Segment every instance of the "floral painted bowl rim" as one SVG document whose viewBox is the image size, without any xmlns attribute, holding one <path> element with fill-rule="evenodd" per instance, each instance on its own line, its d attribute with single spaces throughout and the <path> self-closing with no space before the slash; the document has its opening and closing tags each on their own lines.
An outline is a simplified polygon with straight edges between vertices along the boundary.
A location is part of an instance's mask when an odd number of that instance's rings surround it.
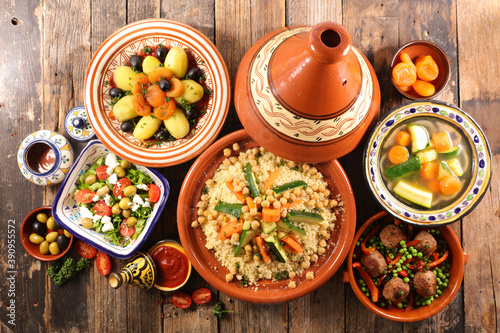
<svg viewBox="0 0 500 333">
<path fill-rule="evenodd" d="M 363 159 L 363 173 L 370 189 L 375 198 L 386 211 L 399 220 L 415 225 L 440 226 L 455 222 L 470 213 L 479 203 L 485 194 L 491 180 L 492 170 L 491 150 L 485 134 L 476 122 L 465 112 L 457 107 L 444 102 L 434 100 L 432 101 L 412 101 L 398 106 L 385 115 L 373 130 L 365 147 Z M 471 180 L 467 185 L 466 190 L 451 204 L 441 209 L 435 210 L 421 210 L 410 207 L 401 202 L 392 195 L 384 184 L 378 163 L 383 141 L 386 135 L 402 121 L 419 116 L 435 117 L 453 124 L 465 134 L 471 148 L 472 158 Z"/>
<path fill-rule="evenodd" d="M 55 197 L 52 208 L 52 214 L 58 225 L 62 227 L 81 240 L 89 244 L 113 257 L 121 259 L 127 259 L 134 255 L 145 242 L 153 230 L 157 222 L 160 217 L 169 195 L 170 189 L 168 181 L 156 170 L 137 165 L 136 167 L 150 176 L 161 191 L 160 200 L 156 204 L 142 232 L 138 238 L 125 247 L 117 246 L 105 240 L 101 234 L 91 230 L 83 228 L 79 222 L 76 222 L 80 215 L 76 201 L 72 199 L 71 194 L 76 186 L 77 177 L 91 166 L 99 156 L 96 151 L 101 148 L 104 152 L 112 152 L 98 140 L 91 140 L 81 152 L 61 186 Z"/>
<path fill-rule="evenodd" d="M 227 67 L 220 53 L 211 41 L 199 31 L 188 25 L 168 19 L 147 19 L 129 24 L 116 31 L 106 39 L 92 57 L 87 69 L 85 83 L 85 107 L 88 113 L 91 124 L 98 138 L 113 152 L 119 156 L 126 156 L 131 163 L 152 167 L 163 167 L 176 165 L 188 161 L 203 152 L 217 137 L 226 119 L 230 105 L 231 89 L 229 74 Z M 179 46 L 191 50 L 200 68 L 207 78 L 205 82 L 212 93 L 206 112 L 198 121 L 196 133 L 191 132 L 188 137 L 148 148 L 139 146 L 139 140 L 135 139 L 131 133 L 123 133 L 120 129 L 120 123 L 116 120 L 112 120 L 107 116 L 111 109 L 107 103 L 111 101 L 107 92 L 110 87 L 106 82 L 111 76 L 115 68 L 123 63 L 131 54 L 135 54 L 139 48 L 148 45 L 155 45 L 160 43 L 169 46 Z"/>
</svg>

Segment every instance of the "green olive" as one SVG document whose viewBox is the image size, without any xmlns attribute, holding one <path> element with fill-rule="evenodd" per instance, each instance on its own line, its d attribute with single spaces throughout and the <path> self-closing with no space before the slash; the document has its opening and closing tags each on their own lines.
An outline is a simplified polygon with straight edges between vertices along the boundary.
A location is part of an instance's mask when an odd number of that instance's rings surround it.
<svg viewBox="0 0 500 333">
<path fill-rule="evenodd" d="M 36 217 L 38 221 L 42 223 L 46 223 L 48 219 L 48 217 L 46 213 L 38 213 Z"/>
<path fill-rule="evenodd" d="M 124 168 L 120 166 L 116 166 L 118 167 L 115 167 L 114 171 L 118 178 L 120 178 L 125 177 L 126 173 Z"/>
<path fill-rule="evenodd" d="M 131 167 L 131 163 L 129 161 L 123 160 L 122 160 L 120 164 L 120 166 L 124 169 L 129 169 Z"/>
<path fill-rule="evenodd" d="M 121 214 L 122 210 L 119 205 L 119 203 L 115 203 L 112 207 L 112 213 L 113 215 L 117 215 Z"/>
<path fill-rule="evenodd" d="M 39 250 L 41 254 L 48 254 L 49 252 L 49 242 L 47 241 L 42 241 L 44 242 L 40 243 Z"/>
<path fill-rule="evenodd" d="M 128 186 L 123 189 L 123 194 L 128 197 L 131 197 L 135 195 L 137 191 L 136 187 L 132 185 Z"/>
<path fill-rule="evenodd" d="M 71 238 L 72 234 L 71 236 L 71 232 L 70 234 L 67 230 L 64 230 L 64 234 L 67 238 Z"/>
<path fill-rule="evenodd" d="M 93 224 L 93 221 L 89 218 L 83 218 L 81 221 L 83 227 L 88 229 L 92 228 Z"/>
<path fill-rule="evenodd" d="M 57 231 L 53 231 L 53 232 L 48 233 L 45 238 L 45 240 L 49 242 L 50 243 L 55 242 L 58 235 L 58 232 Z"/>
<path fill-rule="evenodd" d="M 52 230 L 56 230 L 58 229 L 58 225 L 56 223 L 54 218 L 53 217 L 49 217 L 51 218 L 48 218 L 46 223 L 47 227 L 48 228 Z"/>
<path fill-rule="evenodd" d="M 37 235 L 36 233 L 32 233 L 29 237 L 30 242 L 37 245 L 42 243 L 45 239 L 41 236 Z"/>
<path fill-rule="evenodd" d="M 137 222 L 137 218 L 133 217 L 128 217 L 126 221 L 127 225 L 131 226 L 131 227 L 135 226 Z"/>
<path fill-rule="evenodd" d="M 128 218 L 130 217 L 132 212 L 131 211 L 130 209 L 125 209 L 122 211 L 122 215 L 124 218 Z"/>
<path fill-rule="evenodd" d="M 57 243 L 58 242 L 54 242 L 49 245 L 49 250 L 52 255 L 56 255 L 60 253 L 60 249 Z"/>
<path fill-rule="evenodd" d="M 122 209 L 128 209 L 130 206 L 131 201 L 130 198 L 126 197 L 124 198 L 122 198 L 119 203 L 119 207 Z"/>
<path fill-rule="evenodd" d="M 109 187 L 105 185 L 106 186 L 103 186 L 96 191 L 96 194 L 101 197 L 103 197 L 110 192 L 110 191 Z"/>
<path fill-rule="evenodd" d="M 85 178 L 85 184 L 90 185 L 94 184 L 97 180 L 97 179 L 96 175 L 90 175 Z"/>
</svg>

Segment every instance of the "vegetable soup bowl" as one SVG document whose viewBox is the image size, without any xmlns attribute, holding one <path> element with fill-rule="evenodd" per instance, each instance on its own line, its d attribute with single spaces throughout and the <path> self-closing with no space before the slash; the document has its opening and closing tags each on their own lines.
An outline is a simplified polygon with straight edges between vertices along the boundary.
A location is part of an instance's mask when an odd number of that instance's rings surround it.
<svg viewBox="0 0 500 333">
<path fill-rule="evenodd" d="M 160 216 L 168 198 L 170 190 L 168 181 L 156 170 L 136 165 L 136 168 L 148 175 L 153 179 L 153 183 L 159 187 L 160 191 L 160 200 L 156 202 L 143 230 L 137 239 L 133 240 L 124 247 L 113 244 L 111 241 L 105 239 L 103 235 L 91 229 L 83 228 L 81 224 L 81 215 L 77 202 L 74 198 L 74 191 L 78 184 L 79 175 L 83 173 L 88 169 L 101 157 L 105 157 L 111 151 L 98 140 L 91 140 L 81 152 L 76 161 L 55 197 L 52 209 L 52 214 L 58 224 L 76 237 L 113 257 L 121 259 L 126 259 L 132 256 L 137 252 L 147 239 L 153 230 Z"/>
<path fill-rule="evenodd" d="M 384 209 L 398 220 L 416 225 L 439 226 L 455 222 L 470 213 L 481 201 L 491 181 L 492 171 L 491 151 L 486 136 L 478 125 L 467 113 L 456 107 L 446 103 L 435 101 L 414 101 L 396 107 L 381 119 L 369 137 L 364 153 L 363 162 L 363 173 L 370 189 L 375 198 Z M 409 158 L 404 163 L 396 164 L 397 168 L 387 167 L 394 163 L 388 153 L 391 148 L 401 143 L 396 136 L 405 128 L 409 133 L 407 148 Z M 438 131 L 446 131 L 452 146 L 456 141 L 460 143 L 451 149 L 443 151 L 436 146 L 437 138 L 428 134 L 438 134 L 418 129 L 426 127 Z M 442 180 L 447 177 L 459 179 L 460 184 L 452 195 L 447 193 Z M 432 162 L 437 171 L 430 172 L 430 176 L 425 174 L 427 162 Z"/>
<path fill-rule="evenodd" d="M 258 281 L 258 287 L 253 286 L 243 287 L 236 278 L 230 282 L 226 282 L 226 275 L 230 271 L 219 262 L 212 250 L 206 248 L 206 237 L 201 228 L 192 228 L 191 223 L 198 218 L 196 207 L 200 199 L 206 181 L 211 178 L 216 170 L 226 157 L 223 153 L 223 149 L 231 146 L 237 142 L 241 152 L 259 146 L 244 130 L 239 130 L 220 139 L 201 155 L 197 159 L 187 174 L 181 189 L 177 208 L 178 224 L 180 239 L 187 255 L 193 266 L 202 277 L 215 288 L 230 296 L 244 301 L 256 303 L 274 303 L 285 302 L 305 295 L 318 288 L 333 276 L 340 267 L 346 256 L 355 232 L 356 216 L 355 201 L 349 181 L 340 164 L 336 160 L 314 165 L 322 173 L 334 197 L 340 195 L 344 205 L 337 215 L 336 226 L 332 232 L 325 254 L 307 270 L 293 279 L 297 285 L 292 289 L 287 287 L 291 279 L 275 281 L 262 279 Z M 312 281 L 306 278 L 306 271 L 311 271 L 315 273 L 315 277 Z"/>
</svg>

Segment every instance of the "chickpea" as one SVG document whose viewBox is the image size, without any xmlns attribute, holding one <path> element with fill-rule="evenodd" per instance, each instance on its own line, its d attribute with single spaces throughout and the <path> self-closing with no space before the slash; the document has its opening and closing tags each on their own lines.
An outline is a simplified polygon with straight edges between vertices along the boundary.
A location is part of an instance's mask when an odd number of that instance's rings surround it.
<svg viewBox="0 0 500 333">
<path fill-rule="evenodd" d="M 288 165 L 291 169 L 292 168 L 296 166 L 296 162 L 292 161 L 288 161 Z"/>
<path fill-rule="evenodd" d="M 122 215 L 125 219 L 126 218 L 130 217 L 132 212 L 131 211 L 130 209 L 125 209 L 123 210 L 122 211 Z"/>
<path fill-rule="evenodd" d="M 45 255 L 49 253 L 49 245 L 50 245 L 48 241 L 42 241 L 44 242 L 40 243 L 39 248 L 40 253 Z"/>
<path fill-rule="evenodd" d="M 110 190 L 108 186 L 106 185 L 104 186 L 103 186 L 96 191 L 96 195 L 101 196 L 99 197 L 103 197 L 110 192 Z"/>
<path fill-rule="evenodd" d="M 244 256 L 244 261 L 246 262 L 250 262 L 252 260 L 252 256 L 249 254 L 247 252 Z"/>
<path fill-rule="evenodd" d="M 326 189 L 325 185 L 321 184 L 318 186 L 318 189 L 319 191 L 324 193 L 324 192 Z"/>
<path fill-rule="evenodd" d="M 208 223 L 212 226 L 214 226 L 218 225 L 218 221 L 216 220 L 212 220 Z"/>
<path fill-rule="evenodd" d="M 239 151 L 240 149 L 240 147 L 238 143 L 234 143 L 232 147 L 234 151 Z"/>
<path fill-rule="evenodd" d="M 210 214 L 211 213 L 207 210 L 203 212 L 203 216 L 208 218 L 208 217 Z"/>
<path fill-rule="evenodd" d="M 245 252 L 252 252 L 253 250 L 251 245 L 249 244 L 247 244 L 244 249 L 245 249 Z"/>
<path fill-rule="evenodd" d="M 260 227 L 260 223 L 257 221 L 253 221 L 251 224 L 251 228 L 254 230 L 256 230 Z"/>
<path fill-rule="evenodd" d="M 200 208 L 200 209 L 197 210 L 197 215 L 202 216 L 203 215 L 204 217 L 204 214 L 205 210 Z"/>
<path fill-rule="evenodd" d="M 326 251 L 327 250 L 323 247 L 319 247 L 318 249 L 318 253 L 319 255 L 323 255 Z"/>
<path fill-rule="evenodd" d="M 49 244 L 49 250 L 52 255 L 56 255 L 60 253 L 60 249 L 57 243 L 58 242 L 53 242 Z"/>
<path fill-rule="evenodd" d="M 270 189 L 267 189 L 265 193 L 267 196 L 271 196 L 274 195 L 274 191 Z"/>
<path fill-rule="evenodd" d="M 286 205 L 288 201 L 285 197 L 281 197 L 283 198 L 280 198 L 279 202 L 283 205 Z"/>
<path fill-rule="evenodd" d="M 317 262 L 319 258 L 317 254 L 313 254 L 311 257 L 311 261 L 313 262 Z"/>
<path fill-rule="evenodd" d="M 255 147 L 252 149 L 252 153 L 255 155 L 259 154 L 260 151 L 259 148 Z"/>
<path fill-rule="evenodd" d="M 242 190 L 242 188 L 238 185 L 234 187 L 234 191 L 237 192 L 241 192 Z"/>
<path fill-rule="evenodd" d="M 292 289 L 296 288 L 296 282 L 294 281 L 290 281 L 288 285 L 288 288 Z"/>
<path fill-rule="evenodd" d="M 220 230 L 220 226 L 217 225 L 213 227 L 214 231 L 215 232 L 219 232 Z"/>
<path fill-rule="evenodd" d="M 305 163 L 303 165 L 302 163 L 302 168 L 304 171 L 308 171 L 310 168 L 309 164 Z"/>
<path fill-rule="evenodd" d="M 232 164 L 236 164 L 238 162 L 238 158 L 235 156 L 230 157 L 229 159 Z"/>
<path fill-rule="evenodd" d="M 235 233 L 231 235 L 231 241 L 234 243 L 238 242 L 240 238 L 240 234 L 239 233 Z"/>
<path fill-rule="evenodd" d="M 252 172 L 256 173 L 260 170 L 259 166 L 255 165 L 251 167 Z"/>
<path fill-rule="evenodd" d="M 283 194 L 283 198 L 282 198 L 279 200 L 284 199 L 289 199 L 290 197 L 290 195 L 291 193 L 287 191 L 288 192 L 284 192 Z"/>
<path fill-rule="evenodd" d="M 200 208 L 204 210 L 207 206 L 207 202 L 203 201 L 199 201 L 201 202 L 198 202 L 197 206 L 199 207 L 197 208 Z M 203 213 L 199 213 L 200 216 Z"/>
<path fill-rule="evenodd" d="M 286 218 L 287 216 L 287 209 L 285 208 L 281 210 L 280 214 L 281 218 Z"/>
<path fill-rule="evenodd" d="M 225 239 L 224 242 L 226 244 L 231 244 L 231 240 L 229 239 Z"/>
<path fill-rule="evenodd" d="M 191 226 L 193 228 L 197 228 L 199 225 L 200 224 L 196 221 L 192 221 Z"/>
<path fill-rule="evenodd" d="M 256 216 L 258 212 L 257 208 L 254 208 L 250 209 L 250 214 L 253 218 L 254 217 Z"/>
<path fill-rule="evenodd" d="M 311 187 L 307 187 L 305 190 L 305 193 L 309 195 L 313 194 L 313 191 Z"/>
<path fill-rule="evenodd" d="M 231 149 L 229 148 L 225 148 L 223 151 L 223 155 L 227 157 L 229 157 L 231 154 Z"/>
<path fill-rule="evenodd" d="M 315 272 L 310 271 L 306 273 L 306 279 L 311 280 L 313 280 L 315 278 L 314 273 Z"/>
<path fill-rule="evenodd" d="M 93 225 L 93 221 L 89 218 L 83 218 L 81 221 L 82 226 L 87 229 L 91 229 Z"/>
<path fill-rule="evenodd" d="M 256 254 L 253 256 L 253 259 L 255 262 L 259 262 L 260 260 L 260 256 Z"/>
<path fill-rule="evenodd" d="M 38 213 L 36 217 L 37 220 L 42 223 L 46 223 L 48 219 L 48 217 L 46 213 Z"/>
<path fill-rule="evenodd" d="M 229 282 L 233 280 L 233 274 L 229 273 L 227 273 L 225 277 L 227 282 Z"/>
<path fill-rule="evenodd" d="M 263 208 L 267 208 L 271 205 L 270 204 L 268 200 L 263 200 L 265 201 L 262 201 L 261 205 Z"/>
<path fill-rule="evenodd" d="M 231 274 L 235 275 L 237 272 L 237 268 L 235 266 L 231 266 L 229 270 Z"/>
<path fill-rule="evenodd" d="M 45 239 L 41 236 L 37 235 L 36 233 L 32 233 L 29 237 L 30 242 L 38 245 L 45 241 Z"/>
<path fill-rule="evenodd" d="M 131 162 L 124 160 L 123 159 L 120 163 L 120 165 L 123 169 L 127 169 L 131 168 Z"/>
<path fill-rule="evenodd" d="M 281 208 L 281 202 L 279 201 L 275 201 L 273 202 L 273 206 L 276 210 L 277 209 Z"/>
<path fill-rule="evenodd" d="M 300 196 L 302 196 L 302 197 L 306 195 L 306 193 L 304 189 L 300 189 Z"/>
<path fill-rule="evenodd" d="M 338 203 L 338 201 L 334 199 L 333 198 L 330 202 L 330 206 L 333 207 L 337 207 Z"/>
<path fill-rule="evenodd" d="M 254 199 L 255 204 L 259 205 L 260 203 L 261 205 L 262 199 L 260 196 L 258 196 L 255 198 Z"/>
<path fill-rule="evenodd" d="M 229 167 L 231 165 L 231 161 L 230 163 L 229 159 L 225 159 L 223 162 L 223 165 L 227 167 Z"/>
<path fill-rule="evenodd" d="M 122 198 L 119 203 L 119 207 L 124 210 L 129 208 L 130 207 L 132 203 L 130 199 L 131 198 L 126 197 L 124 198 Z"/>
<path fill-rule="evenodd" d="M 200 197 L 201 200 L 205 202 L 208 201 L 209 198 L 208 195 L 204 194 Z"/>
<path fill-rule="evenodd" d="M 317 194 L 315 191 L 312 195 L 312 198 L 316 200 L 320 199 L 319 198 L 318 192 Z"/>
<path fill-rule="evenodd" d="M 304 255 L 304 257 L 303 257 L 305 261 L 310 261 L 311 257 L 310 259 L 310 255 Z"/>
<path fill-rule="evenodd" d="M 272 202 L 276 201 L 275 197 L 273 196 L 269 196 L 266 198 L 269 203 L 274 203 Z"/>
<path fill-rule="evenodd" d="M 311 167 L 308 172 L 309 174 L 313 175 L 317 174 L 318 171 L 316 167 Z"/>
<path fill-rule="evenodd" d="M 85 184 L 90 185 L 94 184 L 97 180 L 97 179 L 96 175 L 90 175 L 85 178 Z"/>
<path fill-rule="evenodd" d="M 322 238 L 319 242 L 319 246 L 324 247 L 328 246 L 327 245 L 326 241 L 323 239 Z"/>
<path fill-rule="evenodd" d="M 254 159 L 249 162 L 252 167 L 258 166 L 257 163 L 256 159 L 255 161 L 255 157 L 254 155 Z M 251 156 L 253 156 L 252 154 Z"/>
<path fill-rule="evenodd" d="M 324 207 L 322 202 L 321 201 L 317 201 L 316 204 L 316 208 L 321 209 Z"/>
<path fill-rule="evenodd" d="M 325 189 L 324 193 L 326 198 L 327 197 L 331 194 L 331 193 L 329 189 Z"/>
<path fill-rule="evenodd" d="M 247 212 L 243 214 L 243 218 L 246 220 L 248 220 L 252 218 L 251 214 L 248 212 Z"/>
<path fill-rule="evenodd" d="M 310 267 L 310 263 L 306 261 L 302 261 L 301 263 L 301 267 L 304 269 L 308 269 Z"/>
<path fill-rule="evenodd" d="M 119 178 L 125 177 L 126 173 L 125 169 L 123 167 L 119 166 L 117 166 L 116 168 L 115 166 L 114 172 L 117 176 Z"/>
<path fill-rule="evenodd" d="M 124 196 L 129 197 L 130 197 L 134 196 L 137 192 L 137 190 L 135 186 L 131 185 L 124 188 L 123 191 Z"/>
<path fill-rule="evenodd" d="M 250 193 L 250 191 L 248 187 L 243 187 L 242 192 L 243 195 L 249 195 Z"/>
<path fill-rule="evenodd" d="M 249 161 L 250 159 L 251 166 L 252 164 L 251 162 L 254 161 L 255 161 L 256 157 L 254 154 L 249 154 L 248 157 Z"/>
<path fill-rule="evenodd" d="M 306 205 L 310 207 L 314 207 L 316 202 L 314 199 L 309 200 L 306 204 Z"/>
<path fill-rule="evenodd" d="M 203 224 L 207 222 L 207 218 L 205 216 L 202 216 L 198 217 L 198 222 L 201 224 Z"/>
<path fill-rule="evenodd" d="M 208 179 L 205 183 L 206 186 L 211 187 L 214 185 L 214 181 L 212 179 Z"/>
<path fill-rule="evenodd" d="M 128 226 L 132 227 L 136 225 L 138 221 L 136 217 L 130 216 L 132 217 L 127 218 L 126 222 Z"/>
<path fill-rule="evenodd" d="M 246 159 L 248 154 L 244 152 L 240 152 L 240 158 L 245 159 Z"/>
</svg>

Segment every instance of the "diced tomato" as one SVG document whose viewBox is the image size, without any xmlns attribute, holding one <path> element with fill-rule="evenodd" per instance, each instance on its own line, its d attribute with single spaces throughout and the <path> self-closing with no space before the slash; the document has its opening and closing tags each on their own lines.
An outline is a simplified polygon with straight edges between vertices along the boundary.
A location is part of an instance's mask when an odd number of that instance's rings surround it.
<svg viewBox="0 0 500 333">
<path fill-rule="evenodd" d="M 198 304 L 203 304 L 208 303 L 211 299 L 211 293 L 209 289 L 205 288 L 199 288 L 193 292 L 192 297 L 193 301 Z"/>
<path fill-rule="evenodd" d="M 111 262 L 109 257 L 106 253 L 102 252 L 97 253 L 96 262 L 96 267 L 99 273 L 103 276 L 105 276 L 109 274 L 111 270 Z"/>
<path fill-rule="evenodd" d="M 100 180 L 106 180 L 109 176 L 107 172 L 107 170 L 108 166 L 104 165 L 102 165 L 98 167 L 97 168 L 96 170 L 97 176 Z"/>
<path fill-rule="evenodd" d="M 119 196 L 123 197 L 123 189 L 126 187 L 131 185 L 132 184 L 130 180 L 128 178 L 124 177 L 124 178 L 119 179 L 114 186 L 113 191 L 113 195 L 118 197 Z"/>
<path fill-rule="evenodd" d="M 105 216 L 110 216 L 112 215 L 112 211 L 110 206 L 103 200 L 100 200 L 96 202 L 93 208 L 94 212 L 96 215 Z"/>
<path fill-rule="evenodd" d="M 149 187 L 148 194 L 149 200 L 151 203 L 155 203 L 159 201 L 161 193 L 161 192 L 160 188 L 156 185 L 154 184 L 150 184 Z"/>
<path fill-rule="evenodd" d="M 175 292 L 172 297 L 172 303 L 177 307 L 183 309 L 189 308 L 190 304 L 191 306 L 192 301 L 191 297 L 187 294 L 183 292 Z"/>
<path fill-rule="evenodd" d="M 156 52 L 157 46 L 153 45 L 149 45 L 144 47 L 139 51 L 138 55 L 142 57 L 152 56 L 156 57 Z M 147 53 L 146 51 L 145 53 L 145 49 L 147 49 L 147 48 L 151 49 L 151 52 Z"/>
<path fill-rule="evenodd" d="M 92 200 L 95 195 L 95 193 L 89 189 L 82 189 L 77 192 L 76 193 L 74 197 L 77 202 L 82 203 L 90 203 L 94 201 Z"/>
<path fill-rule="evenodd" d="M 122 222 L 120 227 L 120 231 L 121 235 L 126 236 L 131 236 L 135 234 L 136 230 L 135 226 L 130 226 L 126 223 L 127 219 L 124 219 Z"/>
<path fill-rule="evenodd" d="M 81 256 L 86 258 L 89 259 L 93 258 L 97 253 L 97 251 L 95 248 L 80 240 L 75 241 L 75 247 L 77 251 Z"/>
</svg>

